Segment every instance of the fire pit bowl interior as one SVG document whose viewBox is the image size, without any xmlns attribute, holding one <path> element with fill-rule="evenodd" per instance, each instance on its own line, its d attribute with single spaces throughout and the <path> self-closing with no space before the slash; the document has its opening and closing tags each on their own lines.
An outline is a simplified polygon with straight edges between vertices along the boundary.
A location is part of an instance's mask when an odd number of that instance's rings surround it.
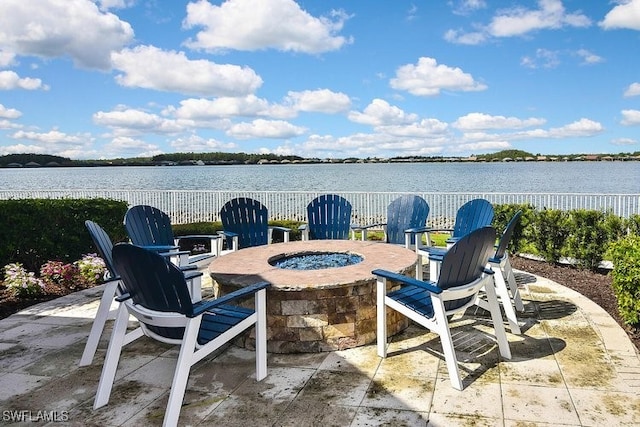
<svg viewBox="0 0 640 427">
<path fill-rule="evenodd" d="M 358 254 L 347 252 L 303 252 L 298 254 L 286 255 L 280 255 L 273 257 L 268 260 L 269 264 L 282 269 L 305 270 L 316 270 L 328 268 L 335 268 L 344 267 L 360 263 L 364 258 Z"/>
<path fill-rule="evenodd" d="M 416 252 L 400 246 L 369 241 L 337 240 L 319 240 L 279 243 L 242 249 L 216 258 L 210 265 L 209 272 L 219 296 L 260 281 L 266 281 L 272 284 L 267 290 L 267 350 L 272 353 L 291 353 L 333 351 L 368 344 L 376 340 L 376 277 L 370 271 L 379 268 L 409 275 L 415 275 Z M 294 269 L 282 268 L 276 265 L 280 260 L 288 260 L 295 264 L 308 255 L 321 255 L 325 260 L 337 256 L 343 260 L 351 258 L 360 262 L 342 266 L 325 266 L 312 269 Z M 395 334 L 408 326 L 408 320 L 393 310 L 387 309 L 388 334 Z M 253 328 L 238 344 L 251 348 L 255 345 Z M 246 301 L 246 307 L 253 307 L 253 299 Z M 396 284 L 388 283 L 389 288 L 396 288 Z"/>
</svg>

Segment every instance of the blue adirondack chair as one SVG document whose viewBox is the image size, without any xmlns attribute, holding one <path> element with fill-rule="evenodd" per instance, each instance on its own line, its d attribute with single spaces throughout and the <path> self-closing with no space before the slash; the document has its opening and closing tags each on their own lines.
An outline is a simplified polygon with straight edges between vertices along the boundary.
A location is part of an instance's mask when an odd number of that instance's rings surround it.
<svg viewBox="0 0 640 427">
<path fill-rule="evenodd" d="M 174 236 L 169 216 L 164 212 L 154 207 L 146 205 L 137 205 L 129 208 L 125 215 L 124 222 L 125 228 L 132 243 L 138 246 L 161 253 L 166 252 L 172 252 L 176 265 L 184 265 L 215 256 L 219 253 L 221 244 L 220 235 L 194 235 Z M 209 239 L 212 251 L 203 254 L 191 255 L 189 251 L 180 251 L 179 243 L 181 239 Z"/>
<path fill-rule="evenodd" d="M 213 300 L 204 300 L 193 304 L 182 270 L 158 254 L 134 245 L 121 243 L 113 247 L 113 262 L 128 292 L 119 297 L 120 305 L 109 344 L 94 403 L 94 410 L 108 404 L 125 338 L 129 316 L 137 317 L 145 336 L 159 341 L 180 346 L 178 358 L 164 419 L 164 425 L 173 426 L 177 425 L 191 367 L 233 339 L 242 332 L 255 325 L 256 343 L 256 380 L 261 381 L 267 374 L 266 329 L 266 288 L 271 285 L 266 282 L 259 282 Z M 255 297 L 255 309 L 249 309 L 236 304 L 238 300 L 247 297 Z"/>
<path fill-rule="evenodd" d="M 460 313 L 476 303 L 479 292 L 484 289 L 487 296 L 487 300 L 500 353 L 505 359 L 510 359 L 511 355 L 494 286 L 491 280 L 494 271 L 486 268 L 487 262 L 495 241 L 495 230 L 491 227 L 482 227 L 458 240 L 443 257 L 441 272 L 437 282 L 422 281 L 384 270 L 374 270 L 373 274 L 377 275 L 377 313 L 377 352 L 380 357 L 387 357 L 387 307 L 397 311 L 422 326 L 439 335 L 451 383 L 454 388 L 462 391 L 463 385 L 458 369 L 456 354 L 449 324 L 449 320 L 453 314 Z M 402 285 L 399 289 L 387 292 L 387 279 Z"/>
<path fill-rule="evenodd" d="M 285 242 L 289 242 L 290 229 L 285 227 L 268 226 L 268 210 L 260 201 L 245 197 L 239 197 L 226 202 L 220 211 L 220 216 L 223 227 L 223 234 L 226 238 L 227 242 L 227 248 L 234 250 L 255 246 L 270 244 L 272 241 L 273 231 L 277 230 L 283 233 L 283 238 Z"/>
<path fill-rule="evenodd" d="M 86 366 L 91 364 L 94 357 L 107 320 L 115 318 L 116 310 L 111 310 L 111 306 L 115 297 L 121 295 L 126 292 L 114 265 L 112 255 L 113 242 L 109 236 L 103 228 L 95 222 L 87 220 L 85 225 L 95 245 L 99 255 L 103 260 L 107 269 L 106 280 L 98 309 L 94 318 L 93 324 L 82 355 L 80 361 L 79 366 Z M 200 277 L 202 274 L 190 268 L 183 270 L 185 277 L 191 288 L 194 295 L 199 295 L 201 284 Z M 137 328 L 126 335 L 125 344 L 136 339 L 142 335 L 141 329 Z"/>
<path fill-rule="evenodd" d="M 317 239 L 348 239 L 351 226 L 351 220 L 352 206 L 350 202 L 341 196 L 332 194 L 318 196 L 307 205 L 307 224 L 302 224 L 299 228 L 302 233 L 302 240 Z"/>
<path fill-rule="evenodd" d="M 455 221 L 451 236 L 447 241 L 448 245 L 455 243 L 459 239 L 477 229 L 482 227 L 491 225 L 494 215 L 494 209 L 492 204 L 485 199 L 473 199 L 467 202 L 460 207 L 457 212 Z"/>
<path fill-rule="evenodd" d="M 523 212 L 518 210 L 514 215 L 505 228 L 496 246 L 495 253 L 488 258 L 487 262 L 497 273 L 492 277 L 496 293 L 502 305 L 512 333 L 520 335 L 521 333 L 514 307 L 519 311 L 525 311 L 517 284 L 508 257 L 507 248 L 515 227 Z M 445 252 L 434 252 L 429 255 L 430 275 L 430 281 L 437 281 L 439 276 L 443 258 Z M 487 302 L 480 298 L 477 305 L 488 310 Z"/>
<path fill-rule="evenodd" d="M 387 213 L 386 222 L 370 224 L 362 226 L 358 225 L 352 226 L 352 230 L 362 232 L 361 237 L 362 241 L 367 240 L 367 230 L 373 227 L 382 227 L 384 232 L 384 242 L 388 243 L 405 245 L 407 247 L 413 247 L 416 237 L 430 230 L 425 226 L 430 209 L 428 204 L 422 197 L 415 195 L 404 195 L 397 198 L 390 203 L 387 208 Z"/>
</svg>

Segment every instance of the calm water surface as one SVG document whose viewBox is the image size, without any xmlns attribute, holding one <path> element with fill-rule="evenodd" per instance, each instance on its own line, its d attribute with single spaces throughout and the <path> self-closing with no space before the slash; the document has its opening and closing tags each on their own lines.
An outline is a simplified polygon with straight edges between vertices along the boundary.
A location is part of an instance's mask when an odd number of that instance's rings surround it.
<svg viewBox="0 0 640 427">
<path fill-rule="evenodd" d="M 339 191 L 406 192 L 450 192 L 569 193 L 640 194 L 640 161 L 626 162 L 584 162 L 480 163 L 346 164 L 206 166 L 140 167 L 49 168 L 35 169 L 0 169 L 0 189 L 11 190 L 55 189 L 91 189 L 210 190 L 267 191 Z"/>
</svg>

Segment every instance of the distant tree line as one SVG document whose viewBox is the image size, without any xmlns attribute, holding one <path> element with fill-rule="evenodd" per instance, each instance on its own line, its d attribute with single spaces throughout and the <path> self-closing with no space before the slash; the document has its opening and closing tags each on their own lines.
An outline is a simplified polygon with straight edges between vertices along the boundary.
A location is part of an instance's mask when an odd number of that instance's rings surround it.
<svg viewBox="0 0 640 427">
<path fill-rule="evenodd" d="M 288 161 L 303 160 L 303 157 L 290 155 L 285 156 L 274 154 L 263 154 L 231 153 L 220 152 L 206 153 L 197 153 L 190 152 L 186 153 L 173 153 L 156 155 L 151 158 L 151 162 L 164 162 L 169 161 L 173 162 L 196 161 L 200 160 L 206 163 L 230 163 L 241 164 L 246 163 L 248 164 L 257 163 L 261 160 L 274 161 L 290 160 Z"/>
<path fill-rule="evenodd" d="M 397 156 L 385 159 L 377 158 L 370 158 L 362 159 L 351 157 L 340 159 L 311 159 L 293 155 L 281 155 L 270 153 L 261 154 L 253 153 L 232 153 L 218 152 L 196 153 L 191 152 L 162 154 L 151 157 L 103 159 L 97 160 L 73 160 L 65 157 L 43 154 L 12 154 L 0 156 L 0 167 L 59 166 L 150 166 L 166 164 L 192 164 L 196 161 L 211 165 L 238 164 L 256 164 L 262 162 L 284 163 L 291 162 L 320 163 L 328 161 L 334 163 L 375 162 L 426 162 L 477 161 L 496 161 L 530 159 L 541 160 L 545 159 L 552 160 L 567 159 L 572 160 L 631 159 L 636 160 L 640 159 L 640 152 L 612 154 L 578 154 L 543 156 L 520 150 L 504 150 L 499 152 L 468 157 L 416 156 Z"/>
</svg>

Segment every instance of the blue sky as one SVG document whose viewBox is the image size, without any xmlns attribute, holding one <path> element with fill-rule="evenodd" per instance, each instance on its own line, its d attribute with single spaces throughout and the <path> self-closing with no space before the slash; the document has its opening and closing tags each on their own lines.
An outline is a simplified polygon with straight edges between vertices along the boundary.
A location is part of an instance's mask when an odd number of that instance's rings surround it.
<svg viewBox="0 0 640 427">
<path fill-rule="evenodd" d="M 470 0 L 406 1 L 266 0 L 188 1 L 138 0 L 1 0 L 0 5 L 0 155 L 15 153 L 46 153 L 78 159 L 133 157 L 176 152 L 233 152 L 289 154 L 322 158 L 414 156 L 463 156 L 515 149 L 544 154 L 635 152 L 640 150 L 640 0 L 598 1 L 571 0 L 507 1 Z"/>
</svg>

